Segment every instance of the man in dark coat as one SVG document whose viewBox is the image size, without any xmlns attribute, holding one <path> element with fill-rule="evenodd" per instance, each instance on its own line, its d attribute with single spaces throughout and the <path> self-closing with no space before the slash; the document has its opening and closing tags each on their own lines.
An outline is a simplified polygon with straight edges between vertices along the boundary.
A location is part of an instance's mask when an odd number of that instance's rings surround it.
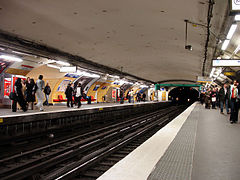
<svg viewBox="0 0 240 180">
<path fill-rule="evenodd" d="M 14 86 L 14 91 L 16 94 L 16 98 L 13 102 L 12 109 L 13 112 L 16 112 L 17 108 L 17 103 L 19 104 L 24 112 L 28 111 L 27 110 L 26 102 L 23 95 L 22 90 L 22 84 L 21 80 L 22 82 L 21 78 L 18 78 L 15 83 Z"/>
<path fill-rule="evenodd" d="M 224 104 L 225 105 L 227 113 L 228 115 L 229 113 L 229 105 L 228 107 L 229 103 L 229 90 L 228 85 L 226 82 L 220 90 L 219 89 L 219 93 L 220 109 L 220 113 L 222 114 L 224 114 L 223 111 Z"/>
<path fill-rule="evenodd" d="M 73 88 L 70 86 L 73 84 L 69 83 L 65 91 L 65 93 L 67 100 L 67 107 L 70 107 L 69 104 L 69 102 L 71 102 L 71 106 L 72 108 L 73 106 L 73 98 L 72 100 L 73 96 Z"/>
</svg>

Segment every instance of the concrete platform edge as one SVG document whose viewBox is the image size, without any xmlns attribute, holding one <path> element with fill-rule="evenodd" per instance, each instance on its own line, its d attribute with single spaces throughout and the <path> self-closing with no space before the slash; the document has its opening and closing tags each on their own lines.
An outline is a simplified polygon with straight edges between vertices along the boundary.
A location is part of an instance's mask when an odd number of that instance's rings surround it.
<svg viewBox="0 0 240 180">
<path fill-rule="evenodd" d="M 150 174 L 154 169 L 155 166 L 160 159 L 163 155 L 173 140 L 192 111 L 195 107 L 197 103 L 194 103 L 178 116 L 168 124 L 140 146 L 127 156 L 116 164 L 96 180 L 113 180 L 111 179 L 118 180 L 146 180 Z"/>
</svg>

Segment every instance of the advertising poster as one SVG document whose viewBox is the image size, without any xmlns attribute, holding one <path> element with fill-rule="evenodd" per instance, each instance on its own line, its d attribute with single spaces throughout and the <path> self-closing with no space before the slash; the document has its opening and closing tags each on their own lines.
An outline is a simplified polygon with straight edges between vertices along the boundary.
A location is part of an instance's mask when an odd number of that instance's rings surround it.
<svg viewBox="0 0 240 180">
<path fill-rule="evenodd" d="M 166 101 L 166 92 L 164 92 L 166 91 L 162 92 L 162 101 Z"/>
<path fill-rule="evenodd" d="M 9 98 L 9 97 L 11 90 L 11 78 L 4 78 L 4 98 Z"/>
<path fill-rule="evenodd" d="M 116 89 L 113 89 L 112 92 L 112 98 L 116 98 Z"/>
<path fill-rule="evenodd" d="M 74 85 L 78 85 L 76 84 L 81 83 L 83 90 L 87 85 L 87 84 L 93 80 L 95 78 L 84 76 L 81 77 L 74 82 Z"/>
<path fill-rule="evenodd" d="M 2 60 L 0 60 L 0 75 L 4 70 L 5 69 L 12 64 L 11 63 L 11 62 L 6 61 Z"/>
<path fill-rule="evenodd" d="M 66 89 L 68 84 L 72 81 L 70 80 L 63 80 L 59 85 L 57 89 L 58 92 L 65 92 Z"/>
<path fill-rule="evenodd" d="M 124 84 L 120 87 L 124 92 L 132 86 L 131 84 L 126 83 Z"/>
</svg>

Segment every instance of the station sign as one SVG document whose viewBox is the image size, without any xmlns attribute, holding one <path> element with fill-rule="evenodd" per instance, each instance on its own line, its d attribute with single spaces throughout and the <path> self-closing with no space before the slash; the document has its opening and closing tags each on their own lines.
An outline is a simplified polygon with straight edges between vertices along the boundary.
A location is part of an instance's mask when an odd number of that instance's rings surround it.
<svg viewBox="0 0 240 180">
<path fill-rule="evenodd" d="M 240 0 L 229 0 L 230 5 L 229 6 L 229 11 L 231 16 L 235 15 L 240 13 Z"/>
<path fill-rule="evenodd" d="M 73 73 L 77 71 L 77 67 L 75 66 L 71 66 L 67 67 L 62 67 L 60 68 L 60 72 Z"/>
<path fill-rule="evenodd" d="M 212 60 L 212 66 L 217 67 L 231 67 L 231 66 L 233 67 L 240 66 L 240 62 L 239 58 L 237 61 L 236 59 L 232 60 L 231 59 L 225 60 L 220 60 L 216 59 L 218 60 Z"/>
<path fill-rule="evenodd" d="M 204 83 L 211 83 L 212 81 L 212 79 L 208 77 L 198 76 L 197 77 L 197 82 Z"/>
<path fill-rule="evenodd" d="M 236 73 L 234 72 L 224 72 L 224 75 L 227 76 L 236 76 Z"/>
</svg>

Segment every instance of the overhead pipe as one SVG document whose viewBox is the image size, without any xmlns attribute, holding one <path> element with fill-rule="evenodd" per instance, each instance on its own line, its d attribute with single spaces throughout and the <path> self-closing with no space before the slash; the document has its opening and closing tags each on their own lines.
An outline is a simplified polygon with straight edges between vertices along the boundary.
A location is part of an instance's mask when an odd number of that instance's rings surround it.
<svg viewBox="0 0 240 180">
<path fill-rule="evenodd" d="M 212 15 L 213 7 L 215 3 L 214 0 L 209 0 L 208 12 L 207 21 L 207 37 L 205 45 L 204 59 L 202 69 L 202 76 L 205 76 L 205 69 L 207 58 L 208 51 L 208 47 L 210 36 L 210 26 Z"/>
</svg>

